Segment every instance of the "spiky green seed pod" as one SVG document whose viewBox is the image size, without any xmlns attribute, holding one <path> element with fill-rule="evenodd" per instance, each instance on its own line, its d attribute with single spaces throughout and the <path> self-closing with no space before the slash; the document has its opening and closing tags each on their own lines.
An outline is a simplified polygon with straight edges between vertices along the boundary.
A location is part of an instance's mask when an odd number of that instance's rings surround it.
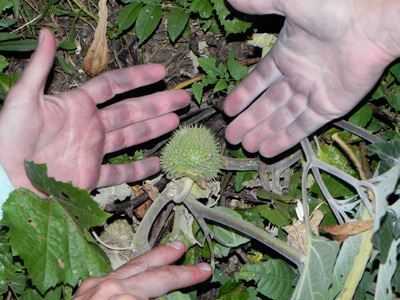
<svg viewBox="0 0 400 300">
<path fill-rule="evenodd" d="M 207 181 L 215 180 L 223 163 L 218 144 L 215 138 L 209 130 L 202 126 L 193 125 L 195 126 L 184 126 L 175 131 L 173 135 L 167 144 L 162 150 L 161 157 L 163 171 L 173 177 L 186 175 L 193 178 L 201 178 Z"/>
</svg>

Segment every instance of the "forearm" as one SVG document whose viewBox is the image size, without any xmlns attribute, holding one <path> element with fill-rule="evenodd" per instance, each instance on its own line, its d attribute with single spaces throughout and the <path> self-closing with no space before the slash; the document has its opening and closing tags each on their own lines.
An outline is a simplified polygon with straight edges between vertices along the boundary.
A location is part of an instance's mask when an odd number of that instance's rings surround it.
<svg viewBox="0 0 400 300">
<path fill-rule="evenodd" d="M 3 205 L 3 204 L 7 199 L 9 195 L 14 189 L 14 187 L 7 175 L 2 166 L 0 164 L 0 221 L 3 215 L 1 206 Z"/>
</svg>

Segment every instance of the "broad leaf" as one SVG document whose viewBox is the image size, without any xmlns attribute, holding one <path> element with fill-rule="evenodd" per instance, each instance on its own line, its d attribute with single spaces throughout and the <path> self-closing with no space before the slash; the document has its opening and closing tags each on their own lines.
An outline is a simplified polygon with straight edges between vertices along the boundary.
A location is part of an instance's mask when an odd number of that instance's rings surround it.
<svg viewBox="0 0 400 300">
<path fill-rule="evenodd" d="M 202 19 L 206 19 L 210 18 L 214 9 L 209 0 L 194 0 L 191 5 L 190 8 L 190 10 L 194 12 L 199 14 Z"/>
<path fill-rule="evenodd" d="M 382 174 L 388 170 L 396 164 L 400 159 L 400 141 L 392 140 L 393 141 L 373 143 L 367 146 L 368 154 L 371 155 L 377 155 L 383 161 L 379 163 L 378 174 Z"/>
<path fill-rule="evenodd" d="M 322 237 L 315 237 L 313 236 L 308 243 L 308 249 L 306 262 L 303 270 L 298 282 L 292 299 L 316 300 L 325 299 L 330 299 L 328 290 L 332 282 L 332 275 L 335 262 L 339 247 L 338 243 Z"/>
<path fill-rule="evenodd" d="M 167 28 L 169 36 L 172 42 L 175 42 L 176 38 L 182 33 L 188 21 L 189 17 L 189 11 L 183 9 L 178 7 L 176 7 L 171 10 L 168 16 L 168 26 Z"/>
<path fill-rule="evenodd" d="M 373 114 L 372 109 L 368 104 L 365 104 L 359 109 L 349 118 L 349 122 L 353 124 L 354 125 L 361 127 L 365 127 L 367 124 L 371 119 Z"/>
<path fill-rule="evenodd" d="M 160 5 L 150 4 L 143 7 L 138 16 L 136 22 L 136 34 L 140 45 L 154 32 L 162 17 L 162 10 Z"/>
<path fill-rule="evenodd" d="M 295 277 L 295 272 L 289 264 L 281 260 L 271 259 L 265 262 L 258 262 L 254 264 L 245 264 L 240 272 L 235 273 L 235 280 L 242 279 L 246 281 L 254 280 L 257 285 L 257 291 L 261 293 L 269 298 L 278 300 L 283 299 L 289 299 L 293 292 L 293 281 Z"/>
<path fill-rule="evenodd" d="M 225 1 L 223 0 L 212 0 L 210 1 L 214 4 L 214 8 L 218 16 L 219 21 L 223 25 L 227 35 L 235 33 L 240 33 L 244 32 L 249 28 L 252 26 L 252 22 L 249 22 L 241 20 L 235 17 L 232 20 L 229 16 L 233 13 L 227 7 Z"/>
<path fill-rule="evenodd" d="M 32 282 L 42 294 L 62 282 L 75 287 L 79 279 L 94 276 L 104 276 L 109 270 L 109 264 L 106 255 L 94 242 L 88 231 L 89 228 L 100 225 L 110 216 L 98 208 L 98 204 L 92 200 L 88 191 L 75 188 L 69 183 L 58 182 L 53 178 L 48 177 L 46 165 L 37 165 L 28 161 L 26 165 L 26 171 L 32 182 L 36 187 L 51 196 L 46 199 L 39 198 L 36 194 L 26 189 L 19 189 L 12 192 L 3 207 L 4 215 L 1 223 L 9 228 L 10 243 L 14 254 L 20 256 L 29 272 Z"/>
</svg>

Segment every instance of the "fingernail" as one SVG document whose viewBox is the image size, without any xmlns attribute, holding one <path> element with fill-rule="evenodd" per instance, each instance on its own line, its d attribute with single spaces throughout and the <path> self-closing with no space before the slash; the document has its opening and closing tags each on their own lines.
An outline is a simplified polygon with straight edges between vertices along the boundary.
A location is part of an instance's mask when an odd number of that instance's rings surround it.
<svg viewBox="0 0 400 300">
<path fill-rule="evenodd" d="M 209 264 L 205 263 L 200 263 L 196 265 L 198 266 L 196 267 L 198 267 L 202 270 L 207 271 L 211 271 L 212 269 L 212 268 Z"/>
<path fill-rule="evenodd" d="M 181 250 L 184 246 L 181 242 L 174 241 L 169 243 L 168 242 L 167 246 L 171 247 L 177 250 Z"/>
<path fill-rule="evenodd" d="M 44 35 L 43 30 L 40 30 L 39 35 L 38 41 L 38 45 L 40 45 L 42 43 Z"/>
</svg>

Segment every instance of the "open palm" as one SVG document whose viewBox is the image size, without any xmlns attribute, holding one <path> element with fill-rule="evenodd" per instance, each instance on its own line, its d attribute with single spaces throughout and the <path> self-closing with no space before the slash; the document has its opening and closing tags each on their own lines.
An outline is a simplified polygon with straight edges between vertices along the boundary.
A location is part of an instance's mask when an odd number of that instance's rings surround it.
<svg viewBox="0 0 400 300">
<path fill-rule="evenodd" d="M 107 72 L 93 79 L 84 85 L 59 95 L 45 95 L 43 89 L 54 58 L 55 42 L 49 30 L 43 28 L 39 45 L 17 84 L 10 91 L 0 114 L 0 161 L 15 187 L 33 188 L 25 173 L 24 160 L 32 160 L 38 163 L 47 163 L 49 174 L 62 181 L 71 181 L 75 185 L 86 189 L 139 180 L 159 171 L 159 161 L 156 157 L 125 165 L 101 165 L 105 154 L 155 138 L 177 127 L 179 122 L 178 116 L 170 112 L 188 105 L 190 98 L 185 91 L 163 92 L 122 101 L 99 110 L 96 105 L 106 101 L 121 93 L 159 81 L 166 75 L 165 67 L 158 65 L 144 65 Z"/>
<path fill-rule="evenodd" d="M 326 123 L 347 113 L 366 95 L 378 80 L 386 66 L 397 57 L 399 51 L 392 46 L 385 37 L 385 28 L 382 15 L 375 10 L 372 1 L 346 0 L 329 0 L 325 1 L 313 0 L 296 1 L 292 0 L 283 1 L 263 0 L 230 0 L 232 5 L 243 12 L 256 14 L 276 13 L 286 16 L 285 23 L 273 48 L 268 54 L 245 79 L 227 98 L 224 104 L 224 110 L 230 116 L 240 115 L 228 127 L 226 133 L 227 140 L 234 144 L 242 142 L 244 148 L 251 152 L 259 151 L 263 156 L 272 157 L 293 146 Z"/>
</svg>

